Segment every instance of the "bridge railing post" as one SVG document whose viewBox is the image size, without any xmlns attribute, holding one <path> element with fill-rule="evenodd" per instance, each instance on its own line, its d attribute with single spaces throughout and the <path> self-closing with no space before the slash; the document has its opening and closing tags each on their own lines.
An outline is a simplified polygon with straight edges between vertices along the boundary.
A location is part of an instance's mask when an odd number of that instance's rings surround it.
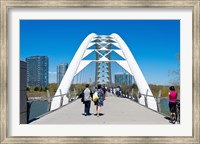
<svg viewBox="0 0 200 144">
<path fill-rule="evenodd" d="M 161 108 L 160 99 L 162 91 L 160 89 L 158 95 L 157 100 L 157 104 L 158 112 L 161 112 Z"/>
<path fill-rule="evenodd" d="M 60 90 L 60 97 L 61 95 L 60 107 L 63 105 L 63 97 L 61 89 Z"/>
<path fill-rule="evenodd" d="M 72 101 L 71 100 L 71 95 L 70 91 L 66 94 L 68 94 L 68 102 Z"/>
<path fill-rule="evenodd" d="M 139 89 L 137 94 L 137 96 L 136 94 L 137 100 L 135 100 L 139 103 L 140 94 Z"/>
<path fill-rule="evenodd" d="M 131 99 L 134 100 L 135 99 L 134 96 L 134 89 L 132 87 L 131 94 Z"/>
<path fill-rule="evenodd" d="M 74 99 L 78 98 L 77 97 L 76 93 L 76 89 L 74 87 Z"/>
<path fill-rule="evenodd" d="M 51 103 L 52 99 L 50 95 L 49 90 L 47 90 L 47 96 L 48 104 L 47 111 L 50 111 Z"/>
<path fill-rule="evenodd" d="M 147 97 L 148 93 L 148 88 L 144 97 L 145 99 L 145 106 L 148 107 Z"/>
</svg>

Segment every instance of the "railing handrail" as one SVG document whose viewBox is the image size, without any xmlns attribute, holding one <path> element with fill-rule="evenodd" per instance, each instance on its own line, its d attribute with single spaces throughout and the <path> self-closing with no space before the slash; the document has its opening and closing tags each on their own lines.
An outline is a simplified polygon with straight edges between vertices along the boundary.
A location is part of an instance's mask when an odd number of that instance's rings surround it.
<svg viewBox="0 0 200 144">
<path fill-rule="evenodd" d="M 161 97 L 161 91 L 159 91 L 158 96 L 149 95 L 147 94 L 143 94 L 138 91 L 137 95 L 136 93 L 136 98 L 134 98 L 134 101 L 137 100 L 135 101 L 139 102 L 139 98 L 142 96 L 144 96 L 145 101 L 145 105 L 144 106 L 148 108 L 150 108 L 148 106 L 147 97 L 154 97 L 156 101 L 158 113 L 166 115 L 163 113 L 161 113 L 161 109 L 160 100 L 163 99 L 169 99 L 169 97 Z M 130 95 L 126 95 L 121 93 L 120 95 L 123 97 L 130 98 L 128 99 L 133 99 L 133 98 L 134 97 L 133 92 L 131 96 Z M 180 98 L 179 100 L 177 96 L 177 102 L 180 102 Z"/>
<path fill-rule="evenodd" d="M 169 99 L 169 97 L 161 97 L 149 95 L 139 93 L 141 94 L 139 95 L 145 95 L 145 96 L 157 98 L 162 99 Z M 179 100 L 178 98 L 177 100 Z"/>
<path fill-rule="evenodd" d="M 51 99 L 55 97 L 58 97 L 66 95 L 66 97 L 68 93 L 59 95 L 54 96 L 44 97 L 35 98 L 34 100 L 46 100 Z M 29 100 L 28 99 L 28 101 L 29 101 Z"/>
<path fill-rule="evenodd" d="M 169 98 L 167 97 L 161 97 L 149 95 L 139 93 L 141 94 L 139 95 L 142 95 L 150 97 L 159 98 L 163 98 L 161 99 L 165 98 Z"/>
</svg>

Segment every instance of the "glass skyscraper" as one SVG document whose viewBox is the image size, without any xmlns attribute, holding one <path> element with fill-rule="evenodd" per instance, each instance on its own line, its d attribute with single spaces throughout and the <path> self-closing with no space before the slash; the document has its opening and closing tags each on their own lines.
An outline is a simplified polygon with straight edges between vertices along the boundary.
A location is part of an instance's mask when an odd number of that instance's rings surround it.
<svg viewBox="0 0 200 144">
<path fill-rule="evenodd" d="M 66 63 L 62 64 L 57 65 L 57 84 L 61 84 L 60 83 L 68 67 L 68 64 Z"/>
<path fill-rule="evenodd" d="M 48 57 L 46 56 L 33 56 L 26 58 L 27 66 L 27 86 L 48 86 L 48 78 L 49 68 L 49 64 Z"/>
<path fill-rule="evenodd" d="M 128 73 L 118 73 L 120 74 L 116 74 L 114 75 L 115 79 L 115 84 L 118 85 L 129 85 L 133 84 L 133 76 Z"/>
</svg>

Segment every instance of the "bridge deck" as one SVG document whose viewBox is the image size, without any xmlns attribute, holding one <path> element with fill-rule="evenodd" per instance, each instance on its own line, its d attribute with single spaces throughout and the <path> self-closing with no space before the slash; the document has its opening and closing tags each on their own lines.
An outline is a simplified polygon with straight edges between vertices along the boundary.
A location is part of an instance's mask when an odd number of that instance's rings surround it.
<svg viewBox="0 0 200 144">
<path fill-rule="evenodd" d="M 94 115 L 96 113 L 95 108 L 95 107 L 92 101 L 91 106 L 91 111 L 92 115 L 90 116 L 84 116 L 83 114 L 84 106 L 80 100 L 75 101 L 68 105 L 63 107 L 36 120 L 30 123 L 31 124 L 169 124 L 169 121 L 162 115 L 144 107 L 135 102 L 125 98 L 121 98 L 113 96 L 106 97 L 106 100 L 104 101 L 104 105 L 101 110 L 102 115 L 98 117 Z"/>
</svg>

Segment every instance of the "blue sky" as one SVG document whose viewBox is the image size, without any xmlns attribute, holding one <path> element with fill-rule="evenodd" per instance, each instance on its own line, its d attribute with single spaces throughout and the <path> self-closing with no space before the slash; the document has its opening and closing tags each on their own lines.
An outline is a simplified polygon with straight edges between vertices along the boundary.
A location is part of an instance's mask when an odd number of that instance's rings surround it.
<svg viewBox="0 0 200 144">
<path fill-rule="evenodd" d="M 180 62 L 177 58 L 177 56 L 180 52 L 180 20 L 20 20 L 20 60 L 25 60 L 26 57 L 33 56 L 49 56 L 49 82 L 56 82 L 56 67 L 57 65 L 65 62 L 70 63 L 75 53 L 86 36 L 91 33 L 95 33 L 98 35 L 109 35 L 113 33 L 120 35 L 130 49 L 136 60 L 144 76 L 148 83 L 168 85 L 171 78 L 169 75 L 169 71 L 177 70 L 180 66 Z"/>
</svg>

